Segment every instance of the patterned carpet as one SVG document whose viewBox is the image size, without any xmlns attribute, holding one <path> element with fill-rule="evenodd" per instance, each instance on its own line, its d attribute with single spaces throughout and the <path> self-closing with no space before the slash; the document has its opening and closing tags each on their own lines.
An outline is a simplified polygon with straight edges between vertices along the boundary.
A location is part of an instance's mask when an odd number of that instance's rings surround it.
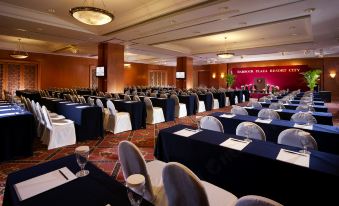
<svg viewBox="0 0 339 206">
<path fill-rule="evenodd" d="M 120 141 L 125 140 L 131 141 L 139 147 L 146 160 L 154 160 L 153 152 L 155 143 L 159 130 L 170 127 L 177 124 L 182 124 L 194 126 L 196 125 L 196 116 L 183 117 L 174 121 L 162 123 L 155 125 L 147 125 L 147 129 L 126 132 L 118 134 L 106 133 L 105 138 L 94 140 L 90 140 L 78 143 L 78 144 L 62 148 L 51 150 L 46 150 L 46 146 L 41 144 L 37 139 L 34 145 L 34 154 L 32 157 L 9 161 L 0 163 L 0 206 L 2 202 L 6 179 L 8 174 L 13 172 L 39 164 L 68 155 L 73 153 L 75 148 L 80 145 L 89 145 L 91 150 L 89 160 L 108 174 L 116 177 L 120 181 L 124 180 L 120 169 L 120 165 L 118 161 L 117 146 Z M 339 100 L 338 102 L 326 104 L 330 110 L 334 115 L 333 121 L 335 126 L 339 126 Z M 226 107 L 221 109 L 200 113 L 197 115 L 204 116 L 216 111 L 225 112 L 229 112 L 231 107 Z"/>
</svg>

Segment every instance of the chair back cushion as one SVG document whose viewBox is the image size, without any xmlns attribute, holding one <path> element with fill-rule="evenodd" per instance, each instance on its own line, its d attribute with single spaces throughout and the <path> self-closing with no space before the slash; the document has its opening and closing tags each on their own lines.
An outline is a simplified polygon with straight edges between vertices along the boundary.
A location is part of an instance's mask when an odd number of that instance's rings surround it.
<svg viewBox="0 0 339 206">
<path fill-rule="evenodd" d="M 209 204 L 206 192 L 198 177 L 190 170 L 182 164 L 178 163 L 171 162 L 166 165 L 163 170 L 163 181 L 166 193 L 168 200 L 168 206 L 208 206 Z"/>
<path fill-rule="evenodd" d="M 280 117 L 278 113 L 272 109 L 264 108 L 265 109 L 261 109 L 258 114 L 258 117 L 262 119 L 280 119 Z"/>
<path fill-rule="evenodd" d="M 313 115 L 307 112 L 300 112 L 293 114 L 291 117 L 291 121 L 301 124 L 305 124 L 307 123 L 312 124 L 316 124 L 317 122 L 317 121 Z"/>
<path fill-rule="evenodd" d="M 309 148 L 317 150 L 317 144 L 315 140 L 311 135 L 311 134 L 300 129 L 296 129 L 292 128 L 293 129 L 287 129 L 281 132 L 278 137 L 278 144 L 280 144 L 292 146 L 296 147 L 303 148 L 303 144 L 306 144 L 307 148 Z"/>
<path fill-rule="evenodd" d="M 265 197 L 254 195 L 246 195 L 248 196 L 244 196 L 238 199 L 235 205 L 236 206 L 283 206 L 283 205 L 275 201 Z"/>
<path fill-rule="evenodd" d="M 231 111 L 232 114 L 239 115 L 248 115 L 248 114 L 247 110 L 239 106 L 235 105 L 233 105 Z"/>
<path fill-rule="evenodd" d="M 205 116 L 200 119 L 200 126 L 202 129 L 206 129 L 216 131 L 221 132 L 223 133 L 224 131 L 222 123 L 216 118 L 212 116 Z"/>
<path fill-rule="evenodd" d="M 239 124 L 236 129 L 236 135 L 242 136 L 246 137 L 247 136 L 252 139 L 262 140 L 264 141 L 266 140 L 266 136 L 264 132 L 261 127 L 254 123 L 250 122 L 243 122 Z"/>
</svg>

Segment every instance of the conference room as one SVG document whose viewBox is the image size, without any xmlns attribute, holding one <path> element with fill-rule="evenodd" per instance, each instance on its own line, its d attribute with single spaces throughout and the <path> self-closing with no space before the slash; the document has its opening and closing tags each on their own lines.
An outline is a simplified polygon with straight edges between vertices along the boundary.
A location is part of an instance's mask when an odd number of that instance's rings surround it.
<svg viewBox="0 0 339 206">
<path fill-rule="evenodd" d="M 112 205 L 198 206 L 233 205 L 237 206 L 324 205 L 335 205 L 338 201 L 336 188 L 339 183 L 339 88 L 339 26 L 338 1 L 334 0 L 249 0 L 126 0 L 122 1 L 96 0 L 44 0 L 0 0 L 0 154 L 0 205 L 8 206 L 47 205 Z"/>
</svg>

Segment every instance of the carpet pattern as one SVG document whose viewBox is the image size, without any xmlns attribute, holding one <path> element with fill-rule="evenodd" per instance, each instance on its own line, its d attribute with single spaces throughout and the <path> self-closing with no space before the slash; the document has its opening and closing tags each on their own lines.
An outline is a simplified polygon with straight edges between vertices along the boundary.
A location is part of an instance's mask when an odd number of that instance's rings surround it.
<svg viewBox="0 0 339 206">
<path fill-rule="evenodd" d="M 132 142 L 138 146 L 147 162 L 154 159 L 153 153 L 157 135 L 161 129 L 170 127 L 177 124 L 183 124 L 192 126 L 196 126 L 196 116 L 194 115 L 174 120 L 176 121 L 166 122 L 154 125 L 147 125 L 146 129 L 125 132 L 118 134 L 106 133 L 104 138 L 80 142 L 75 145 L 65 147 L 51 150 L 47 150 L 45 145 L 42 145 L 39 140 L 36 140 L 34 147 L 34 154 L 30 157 L 0 163 L 0 205 L 2 205 L 3 196 L 7 175 L 13 172 L 52 160 L 57 159 L 72 154 L 74 151 L 75 147 L 82 145 L 88 145 L 90 148 L 90 155 L 89 160 L 109 175 L 113 176 L 119 181 L 123 181 L 123 177 L 118 160 L 118 154 L 117 147 L 119 142 L 123 140 L 127 140 Z M 333 102 L 327 104 L 329 111 L 334 115 L 333 119 L 334 125 L 339 126 L 339 102 Z M 229 112 L 232 107 L 225 107 L 223 108 L 197 114 L 200 116 L 204 116 L 214 112 Z"/>
</svg>

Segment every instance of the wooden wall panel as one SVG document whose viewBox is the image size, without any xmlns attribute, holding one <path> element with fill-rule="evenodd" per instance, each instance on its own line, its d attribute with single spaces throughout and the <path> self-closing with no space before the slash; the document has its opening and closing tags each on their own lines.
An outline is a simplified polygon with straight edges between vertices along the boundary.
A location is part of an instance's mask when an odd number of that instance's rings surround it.
<svg viewBox="0 0 339 206">
<path fill-rule="evenodd" d="M 332 91 L 332 100 L 339 100 L 339 58 L 325 58 L 324 61 L 324 75 L 323 73 L 324 90 L 328 91 Z M 330 76 L 331 71 L 337 74 L 333 80 Z"/>
</svg>

